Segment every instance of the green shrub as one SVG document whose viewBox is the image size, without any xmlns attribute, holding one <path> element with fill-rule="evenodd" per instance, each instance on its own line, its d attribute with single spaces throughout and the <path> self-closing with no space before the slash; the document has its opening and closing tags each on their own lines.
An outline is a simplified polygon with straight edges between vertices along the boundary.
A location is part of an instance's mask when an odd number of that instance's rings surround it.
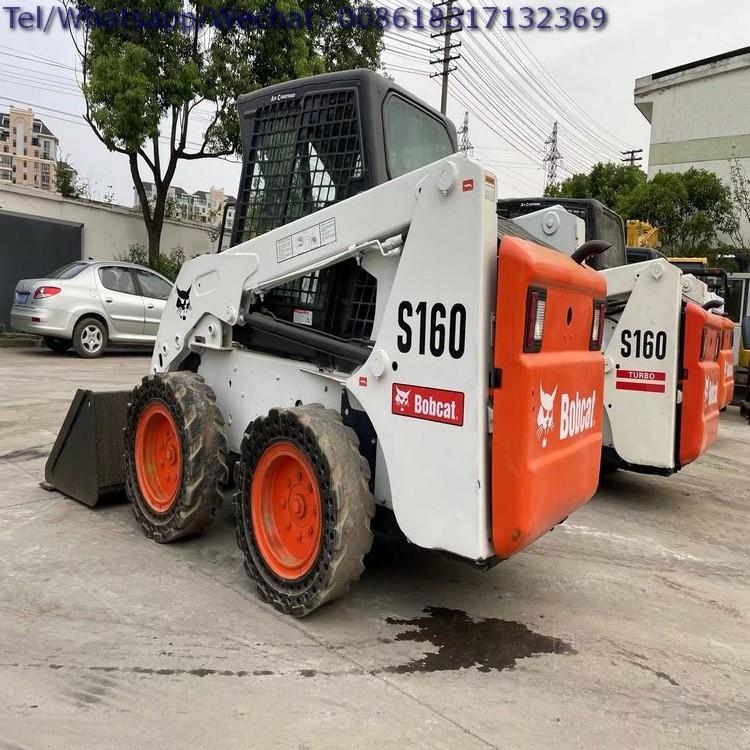
<svg viewBox="0 0 750 750">
<path fill-rule="evenodd" d="M 152 268 L 153 270 L 174 282 L 183 264 L 187 259 L 183 248 L 180 244 L 174 247 L 166 254 L 160 253 L 157 260 L 153 265 L 148 262 L 148 253 L 146 247 L 141 244 L 131 244 L 127 252 L 116 256 L 116 260 L 133 263 Z"/>
</svg>

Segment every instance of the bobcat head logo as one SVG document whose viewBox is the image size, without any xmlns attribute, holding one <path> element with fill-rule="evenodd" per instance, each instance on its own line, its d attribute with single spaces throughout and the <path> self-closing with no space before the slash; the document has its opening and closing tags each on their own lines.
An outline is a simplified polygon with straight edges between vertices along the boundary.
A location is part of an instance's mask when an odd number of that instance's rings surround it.
<svg viewBox="0 0 750 750">
<path fill-rule="evenodd" d="M 177 294 L 176 306 L 179 316 L 182 320 L 186 319 L 188 311 L 191 309 L 190 298 L 190 293 L 192 288 L 192 284 L 185 292 L 178 287 L 175 287 Z"/>
<path fill-rule="evenodd" d="M 551 394 L 544 392 L 540 381 L 540 407 L 537 419 L 537 428 L 536 435 L 538 439 L 541 439 L 542 447 L 546 447 L 547 441 L 547 436 L 554 426 L 553 410 L 554 406 L 554 402 L 558 389 L 557 385 Z"/>
<path fill-rule="evenodd" d="M 401 412 L 404 412 L 409 403 L 409 398 L 411 393 L 411 389 L 405 391 L 400 389 L 396 385 L 396 392 L 395 401 L 399 408 Z"/>
</svg>

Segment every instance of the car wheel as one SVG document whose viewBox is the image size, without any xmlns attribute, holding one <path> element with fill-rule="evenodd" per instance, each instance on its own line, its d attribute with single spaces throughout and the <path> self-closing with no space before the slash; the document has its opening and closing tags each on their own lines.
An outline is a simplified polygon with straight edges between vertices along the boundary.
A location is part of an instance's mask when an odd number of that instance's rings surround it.
<svg viewBox="0 0 750 750">
<path fill-rule="evenodd" d="M 105 326 L 102 322 L 95 318 L 88 317 L 79 321 L 74 330 L 73 345 L 78 355 L 84 358 L 97 358 L 103 353 L 107 345 L 108 339 L 107 330 Z"/>
<path fill-rule="evenodd" d="M 44 337 L 44 343 L 51 351 L 59 353 L 67 352 L 71 346 L 71 341 L 64 339 L 52 337 Z"/>
</svg>

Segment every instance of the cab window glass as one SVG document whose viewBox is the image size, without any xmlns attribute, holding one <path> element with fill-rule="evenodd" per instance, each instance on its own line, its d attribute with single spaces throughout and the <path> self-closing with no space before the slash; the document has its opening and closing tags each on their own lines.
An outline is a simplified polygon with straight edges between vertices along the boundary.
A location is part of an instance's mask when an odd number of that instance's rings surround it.
<svg viewBox="0 0 750 750">
<path fill-rule="evenodd" d="M 442 122 L 423 110 L 416 107 L 398 96 L 392 96 L 386 104 L 385 115 L 385 137 L 388 168 L 391 178 L 396 178 L 454 153 L 454 149 L 448 131 Z"/>
<path fill-rule="evenodd" d="M 171 292 L 172 285 L 157 275 L 137 268 L 135 272 L 139 280 L 143 296 L 160 300 L 166 300 Z"/>
<path fill-rule="evenodd" d="M 725 306 L 725 311 L 733 322 L 740 323 L 743 313 L 742 306 L 745 283 L 744 279 L 729 279 L 727 286 L 728 297 Z"/>
<path fill-rule="evenodd" d="M 107 289 L 121 293 L 132 294 L 136 294 L 135 284 L 129 269 L 118 267 L 101 267 L 98 272 L 102 285 Z"/>
</svg>

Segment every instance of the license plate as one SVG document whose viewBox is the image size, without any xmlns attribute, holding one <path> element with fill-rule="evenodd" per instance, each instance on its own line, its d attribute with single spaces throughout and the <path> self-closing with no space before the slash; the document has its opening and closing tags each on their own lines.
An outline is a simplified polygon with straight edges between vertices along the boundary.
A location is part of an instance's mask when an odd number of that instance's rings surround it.
<svg viewBox="0 0 750 750">
<path fill-rule="evenodd" d="M 17 295 L 19 304 L 26 304 L 29 296 L 29 293 L 18 293 Z"/>
</svg>

